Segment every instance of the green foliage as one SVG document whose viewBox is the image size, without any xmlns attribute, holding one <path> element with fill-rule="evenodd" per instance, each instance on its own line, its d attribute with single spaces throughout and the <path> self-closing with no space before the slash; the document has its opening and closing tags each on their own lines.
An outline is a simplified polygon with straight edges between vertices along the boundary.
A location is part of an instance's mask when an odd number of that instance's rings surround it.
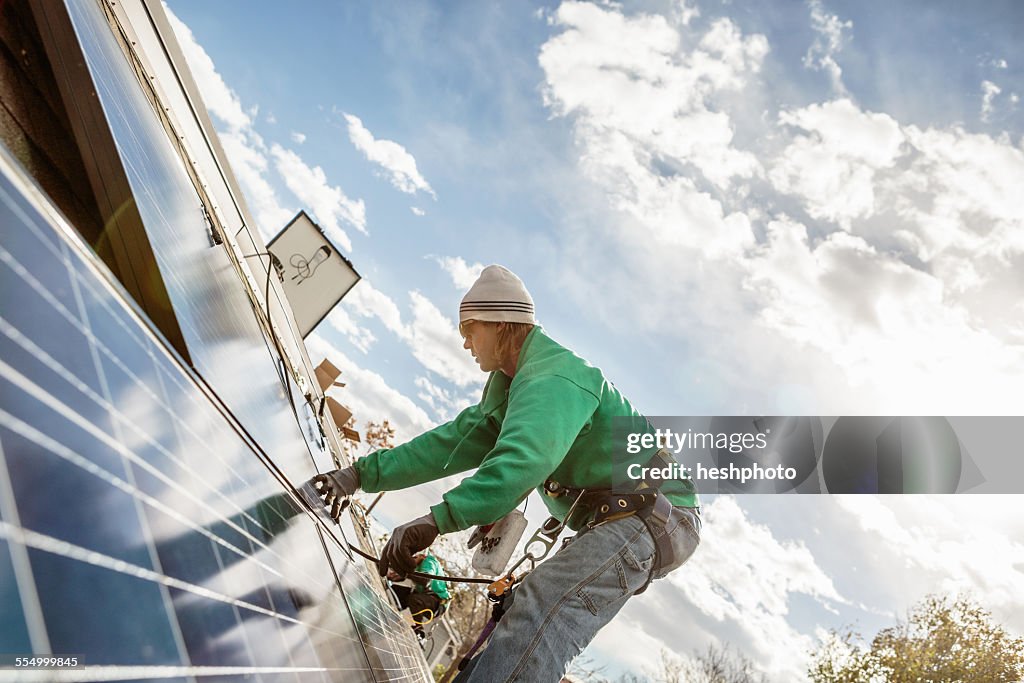
<svg viewBox="0 0 1024 683">
<path fill-rule="evenodd" d="M 831 639 L 814 654 L 808 673 L 814 683 L 954 683 L 1009 683 L 1024 678 L 1024 638 L 1014 637 L 992 621 L 991 614 L 965 595 L 949 601 L 946 597 L 930 596 L 910 610 L 907 620 L 878 633 L 867 647 L 861 644 L 861 637 L 852 631 L 833 632 Z"/>
</svg>

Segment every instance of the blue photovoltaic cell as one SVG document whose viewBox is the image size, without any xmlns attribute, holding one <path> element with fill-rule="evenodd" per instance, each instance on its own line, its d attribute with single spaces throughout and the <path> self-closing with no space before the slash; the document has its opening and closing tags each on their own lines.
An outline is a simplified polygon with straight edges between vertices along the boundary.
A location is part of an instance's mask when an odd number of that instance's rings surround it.
<svg viewBox="0 0 1024 683">
<path fill-rule="evenodd" d="M 6 230 L 3 242 L 0 246 L 0 290 L 5 304 L 0 322 L 0 359 L 23 374 L 30 373 L 38 385 L 49 393 L 65 397 L 65 401 L 75 412 L 88 416 L 96 415 L 95 402 L 73 387 L 78 384 L 97 394 L 101 390 L 94 363 L 88 354 L 80 354 L 87 344 L 84 333 L 76 324 L 75 316 L 68 310 L 66 302 L 73 301 L 70 281 L 65 264 L 57 258 L 34 259 L 36 264 L 30 267 L 20 255 L 16 261 L 10 250 L 26 248 L 33 252 L 43 245 L 30 231 Z M 47 330 L 47 334 L 33 339 L 18 332 L 30 326 Z M 17 236 L 18 240 L 8 240 L 7 233 Z"/>
<path fill-rule="evenodd" d="M 9 652 L 31 652 L 32 648 L 23 614 L 23 609 L 17 586 L 9 545 L 7 541 L 0 539 L 0 641 L 3 645 L 2 649 Z M 0 521 L 3 521 L 2 510 L 0 510 Z"/>
<path fill-rule="evenodd" d="M 0 434 L 21 525 L 60 541 L 64 541 L 113 558 L 151 569 L 145 545 L 146 539 L 137 516 L 134 496 L 112 486 L 105 480 L 70 463 L 39 444 L 7 429 L 0 428 Z M 66 428 L 69 433 L 73 428 L 52 418 L 52 414 L 40 416 L 49 419 L 49 426 L 55 428 L 55 436 L 62 436 L 60 430 Z M 23 418 L 25 405 L 20 405 L 6 412 Z M 22 403 L 31 406 L 31 398 Z M 94 446 L 102 452 L 103 446 Z"/>
<path fill-rule="evenodd" d="M 30 549 L 29 555 L 51 647 L 57 653 L 87 653 L 89 664 L 150 665 L 183 664 L 174 642 L 172 628 L 158 584 L 124 573 L 52 552 Z"/>
</svg>

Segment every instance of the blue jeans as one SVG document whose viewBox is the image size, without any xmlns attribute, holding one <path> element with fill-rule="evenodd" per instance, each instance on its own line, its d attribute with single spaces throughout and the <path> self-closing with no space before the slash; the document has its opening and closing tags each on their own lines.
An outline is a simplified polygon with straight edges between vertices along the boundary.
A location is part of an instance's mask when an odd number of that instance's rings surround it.
<svg viewBox="0 0 1024 683">
<path fill-rule="evenodd" d="M 648 579 L 655 556 L 654 540 L 641 519 L 631 516 L 584 530 L 527 576 L 514 593 L 514 599 L 495 629 L 486 648 L 456 680 L 480 683 L 558 681 L 573 658 L 578 655 Z M 675 507 L 667 524 L 675 556 L 675 563 L 657 570 L 654 579 L 661 578 L 688 560 L 699 544 L 700 518 L 692 509 Z"/>
</svg>

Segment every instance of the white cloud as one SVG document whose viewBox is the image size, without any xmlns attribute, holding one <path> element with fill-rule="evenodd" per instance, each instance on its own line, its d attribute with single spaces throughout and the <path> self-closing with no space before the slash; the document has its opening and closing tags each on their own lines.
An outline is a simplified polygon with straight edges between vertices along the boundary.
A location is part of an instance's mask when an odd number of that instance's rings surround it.
<svg viewBox="0 0 1024 683">
<path fill-rule="evenodd" d="M 461 398 L 454 396 L 452 392 L 438 386 L 425 377 L 417 377 L 414 383 L 420 391 L 417 396 L 434 411 L 440 421 L 447 421 L 453 419 L 457 414 L 474 402 L 468 397 Z"/>
<path fill-rule="evenodd" d="M 375 139 L 359 118 L 351 114 L 342 114 L 347 121 L 350 141 L 370 161 L 380 166 L 393 186 L 405 193 L 414 194 L 418 191 L 426 192 L 436 199 L 436 195 L 431 187 L 418 171 L 415 159 L 403 146 L 393 141 L 384 139 Z"/>
<path fill-rule="evenodd" d="M 375 372 L 361 367 L 342 351 L 323 338 L 319 333 L 313 333 L 306 341 L 311 359 L 315 364 L 326 357 L 342 371 L 340 379 L 347 386 L 336 394 L 332 393 L 341 403 L 349 407 L 359 422 L 389 419 L 396 430 L 396 443 L 401 443 L 435 426 L 435 422 L 411 399 L 389 385 L 383 377 Z"/>
<path fill-rule="evenodd" d="M 810 134 L 797 136 L 778 159 L 769 176 L 779 190 L 799 195 L 810 217 L 836 220 L 847 230 L 856 219 L 886 217 L 886 223 L 872 226 L 872 221 L 860 221 L 856 231 L 878 243 L 900 244 L 921 260 L 936 266 L 943 280 L 958 290 L 967 285 L 953 277 L 950 258 L 965 266 L 963 259 L 991 258 L 994 271 L 1004 270 L 1007 260 L 1024 250 L 1018 228 L 1024 216 L 1016 199 L 1013 179 L 1024 170 L 1024 154 L 1006 141 L 960 131 L 901 127 L 890 116 L 861 111 L 846 99 L 781 114 L 780 120 Z"/>
<path fill-rule="evenodd" d="M 993 101 L 996 96 L 1001 94 L 1002 90 L 994 83 L 985 79 L 981 84 L 982 96 L 981 112 L 980 116 L 981 120 L 987 122 L 994 109 L 993 105 Z"/>
<path fill-rule="evenodd" d="M 290 135 L 291 139 L 297 144 L 303 144 L 307 138 L 305 134 L 298 132 L 293 131 Z"/>
<path fill-rule="evenodd" d="M 613 8 L 607 9 L 585 3 L 565 2 L 558 8 L 553 20 L 564 30 L 545 43 L 538 58 L 546 76 L 545 101 L 556 115 L 576 117 L 576 136 L 583 147 L 582 161 L 589 176 L 607 181 L 618 204 L 635 204 L 640 194 L 657 203 L 663 189 L 657 185 L 683 182 L 684 174 L 648 179 L 643 172 L 655 161 L 665 166 L 695 167 L 711 182 L 724 189 L 734 178 L 749 178 L 760 169 L 755 156 L 732 147 L 733 130 L 729 116 L 710 107 L 710 96 L 717 91 L 736 91 L 758 70 L 769 46 L 762 35 L 743 37 L 730 19 L 717 19 L 692 52 L 682 52 L 680 32 L 661 16 L 643 15 L 629 18 Z"/>
<path fill-rule="evenodd" d="M 809 214 L 814 218 L 835 221 L 848 230 L 852 219 L 867 215 L 875 211 L 874 183 L 876 170 L 893 165 L 904 138 L 896 121 L 887 115 L 861 112 L 848 98 L 811 106 L 799 110 L 781 112 L 779 122 L 807 133 L 796 135 L 768 175 L 778 191 L 800 195 Z"/>
<path fill-rule="evenodd" d="M 1017 503 L 1008 496 L 988 496 L 836 496 L 836 503 L 860 528 L 864 535 L 850 537 L 852 553 L 863 556 L 862 566 L 867 575 L 862 577 L 889 599 L 894 611 L 910 605 L 931 592 L 948 595 L 967 590 L 1013 632 L 1024 631 L 1024 544 L 1024 526 L 1015 511 Z"/>
<path fill-rule="evenodd" d="M 787 621 L 792 594 L 807 595 L 822 603 L 847 603 L 801 541 L 778 541 L 767 527 L 751 522 L 732 497 L 722 496 L 704 507 L 704 525 L 701 544 L 690 563 L 666 578 L 694 609 L 736 633 L 734 643 L 774 680 L 799 680 L 804 677 L 806 656 L 813 643 L 810 637 L 795 630 Z"/>
<path fill-rule="evenodd" d="M 812 105 L 802 109 L 782 112 L 779 117 L 781 123 L 799 128 L 815 135 L 819 144 L 831 150 L 833 154 L 859 160 L 875 168 L 891 165 L 898 152 L 903 141 L 903 136 L 896 121 L 886 114 L 865 112 L 859 109 L 848 98 Z"/>
<path fill-rule="evenodd" d="M 478 262 L 469 265 L 462 257 L 433 257 L 443 270 L 448 273 L 457 289 L 462 290 L 468 290 L 478 278 L 485 265 Z"/>
<path fill-rule="evenodd" d="M 990 333 L 975 329 L 965 311 L 944 301 L 944 287 L 939 279 L 878 251 L 861 238 L 837 232 L 812 247 L 803 225 L 782 221 L 769 224 L 770 245 L 750 263 L 750 283 L 762 296 L 761 322 L 769 329 L 782 334 L 799 348 L 817 348 L 843 368 L 849 387 L 878 386 L 902 387 L 898 394 L 883 394 L 875 405 L 877 412 L 896 414 L 908 401 L 925 415 L 950 401 L 948 386 L 983 386 L 988 394 L 1006 398 L 1014 395 L 1013 367 L 1020 367 L 1020 352 L 1006 347 Z M 997 402 L 975 394 L 963 408 L 982 412 L 996 408 Z"/>
<path fill-rule="evenodd" d="M 960 129 L 947 130 L 925 129 L 909 126 L 905 130 L 912 147 L 907 156 L 909 167 L 900 176 L 901 183 L 895 188 L 903 198 L 915 192 L 925 194 L 927 201 L 909 202 L 892 201 L 905 216 L 918 224 L 922 245 L 918 257 L 928 261 L 941 260 L 943 256 L 956 255 L 970 259 L 985 258 L 992 260 L 987 265 L 998 272 L 1007 268 L 1011 259 L 1024 253 L 1024 207 L 1019 200 L 1017 179 L 1024 173 L 1024 150 L 1013 146 L 1008 140 L 968 133 Z"/>
<path fill-rule="evenodd" d="M 275 115 L 269 112 L 265 118 L 265 121 L 269 124 L 273 125 L 277 123 L 277 119 Z"/>
<path fill-rule="evenodd" d="M 463 341 L 453 321 L 447 317 L 426 297 L 418 291 L 409 291 L 412 319 L 411 323 L 404 323 L 400 308 L 391 297 L 376 289 L 364 278 L 344 300 L 344 305 L 359 316 L 379 319 L 385 326 L 408 346 L 414 357 L 427 369 L 459 387 L 476 387 L 482 385 L 486 378 L 476 365 L 469 353 L 462 348 Z"/>
<path fill-rule="evenodd" d="M 309 165 L 294 152 L 274 143 L 270 150 L 274 160 L 276 169 L 288 187 L 309 209 L 314 218 L 322 224 L 328 236 L 335 240 L 348 252 L 352 252 L 352 243 L 342 226 L 342 222 L 349 224 L 361 232 L 367 235 L 365 207 L 363 200 L 351 200 L 339 186 L 331 186 L 322 167 Z"/>
<path fill-rule="evenodd" d="M 414 356 L 428 369 L 461 387 L 469 387 L 482 385 L 486 377 L 473 360 L 471 354 L 463 348 L 463 340 L 454 323 L 440 312 L 438 308 L 419 292 L 413 291 L 410 295 L 413 313 L 413 320 L 410 326 L 408 342 Z"/>
<path fill-rule="evenodd" d="M 692 20 L 700 16 L 700 11 L 696 4 L 692 5 L 686 0 L 679 0 L 671 10 L 674 21 L 679 24 L 685 26 L 689 25 Z"/>
<path fill-rule="evenodd" d="M 552 18 L 562 30 L 542 46 L 539 60 L 545 73 L 545 99 L 553 114 L 571 118 L 582 172 L 608 200 L 609 221 L 575 226 L 564 235 L 564 247 L 590 271 L 604 272 L 607 323 L 681 338 L 702 361 L 715 365 L 716 385 L 734 410 L 771 410 L 775 387 L 786 381 L 806 391 L 819 413 L 843 414 L 863 411 L 928 414 L 1015 413 L 1024 406 L 1015 386 L 1024 381 L 1024 327 L 1019 323 L 1024 297 L 1024 209 L 1014 180 L 1024 176 L 1024 152 L 1008 138 L 971 134 L 959 128 L 937 129 L 903 125 L 887 113 L 862 110 L 849 97 L 784 111 L 776 119 L 745 110 L 746 103 L 766 100 L 754 79 L 768 45 L 721 20 L 696 36 L 652 15 L 625 16 L 619 7 L 564 3 Z M 568 294 L 585 301 L 593 287 L 566 271 L 559 283 Z M 767 167 L 733 142 L 733 120 L 755 128 L 743 131 Z M 683 145 L 679 127 L 696 129 L 715 143 Z M 848 22 L 822 20 L 838 41 Z M 745 98 L 722 98 L 742 86 Z M 693 127 L 703 116 L 711 125 Z M 611 49 L 617 39 L 628 48 Z"/>
<path fill-rule="evenodd" d="M 354 321 L 346 308 L 342 306 L 337 306 L 327 316 L 326 321 L 334 330 L 345 336 L 354 347 L 366 355 L 376 340 L 376 338 L 371 331 L 359 325 Z"/>
<path fill-rule="evenodd" d="M 411 212 L 415 215 L 420 217 L 424 216 L 426 212 L 422 209 L 418 207 L 410 207 Z"/>
<path fill-rule="evenodd" d="M 868 129 L 870 118 L 885 131 L 859 141 L 869 155 L 840 151 L 836 142 L 823 135 L 796 140 L 770 175 L 777 182 L 782 174 L 798 182 L 779 182 L 779 189 L 797 192 L 810 216 L 836 219 L 856 237 L 835 233 L 812 241 L 805 226 L 784 219 L 768 223 L 765 246 L 745 263 L 753 290 L 761 294 L 761 322 L 804 348 L 818 348 L 836 363 L 852 386 L 877 387 L 873 411 L 900 413 L 910 404 L 915 412 L 1013 413 L 1024 364 L 1018 315 L 1006 302 L 1020 300 L 1024 287 L 1016 275 L 1024 253 L 1024 209 L 1017 200 L 1012 178 L 1024 177 L 1024 153 L 1004 140 L 952 130 L 899 127 L 888 117 L 855 111 L 843 128 L 857 146 L 857 128 Z M 836 165 L 845 169 L 844 183 L 830 187 L 806 181 L 816 173 L 827 179 Z M 972 388 L 955 396 L 948 389 L 953 386 Z"/>
<path fill-rule="evenodd" d="M 635 674 L 657 669 L 661 650 L 673 652 L 672 646 L 660 638 L 647 632 L 641 619 L 628 617 L 620 613 L 598 633 L 585 653 L 592 653 L 609 659 L 621 670 Z M 623 646 L 628 643 L 628 647 Z"/>
<path fill-rule="evenodd" d="M 342 305 L 349 308 L 355 313 L 363 317 L 379 319 L 389 331 L 403 339 L 408 338 L 408 331 L 403 323 L 400 309 L 390 297 L 375 288 L 365 277 L 359 282 L 343 300 Z"/>
<path fill-rule="evenodd" d="M 851 21 L 841 21 L 837 15 L 826 14 L 821 0 L 808 0 L 811 13 L 811 25 L 816 34 L 816 38 L 804 57 L 803 64 L 808 68 L 825 71 L 829 76 L 832 87 L 836 94 L 845 95 L 847 91 L 842 81 L 842 70 L 834 58 L 842 49 L 844 40 L 843 29 L 852 29 L 853 25 Z"/>
</svg>

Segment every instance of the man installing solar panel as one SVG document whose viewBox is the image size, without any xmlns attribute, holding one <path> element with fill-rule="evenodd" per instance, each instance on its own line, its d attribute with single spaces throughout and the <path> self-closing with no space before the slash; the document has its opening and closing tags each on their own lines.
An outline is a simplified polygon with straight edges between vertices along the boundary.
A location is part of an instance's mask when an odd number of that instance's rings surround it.
<svg viewBox="0 0 1024 683">
<path fill-rule="evenodd" d="M 690 480 L 656 482 L 636 493 L 612 492 L 612 460 L 623 456 L 614 448 L 613 423 L 624 418 L 650 426 L 600 370 L 549 337 L 536 321 L 532 297 L 519 277 L 499 264 L 486 267 L 460 304 L 460 333 L 481 370 L 490 374 L 480 401 L 446 423 L 396 447 L 376 451 L 347 467 L 312 478 L 311 483 L 337 515 L 340 501 L 359 489 L 372 492 L 402 489 L 473 469 L 474 473 L 448 492 L 425 515 L 396 527 L 379 560 L 382 577 L 392 568 L 401 576 L 416 569 L 415 555 L 430 546 L 437 536 L 495 522 L 511 511 L 535 488 L 555 518 L 579 532 L 517 585 L 485 648 L 464 668 L 457 681 L 557 681 L 570 663 L 633 596 L 686 562 L 698 546 L 701 526 L 697 494 Z M 628 457 L 643 465 L 662 462 L 666 452 L 652 449 Z"/>
</svg>

